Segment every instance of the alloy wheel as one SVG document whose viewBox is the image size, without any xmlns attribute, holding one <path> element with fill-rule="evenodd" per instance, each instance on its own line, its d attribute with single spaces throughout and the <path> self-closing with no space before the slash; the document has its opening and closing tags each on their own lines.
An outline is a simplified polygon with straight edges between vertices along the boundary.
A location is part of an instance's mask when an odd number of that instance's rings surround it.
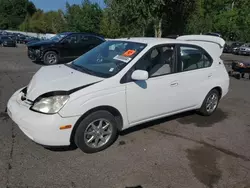
<svg viewBox="0 0 250 188">
<path fill-rule="evenodd" d="M 99 148 L 105 145 L 110 139 L 112 135 L 113 129 L 111 124 L 108 120 L 104 119 L 99 119 L 90 123 L 85 130 L 84 135 L 84 140 L 86 145 L 92 148 Z"/>
<path fill-rule="evenodd" d="M 57 61 L 57 59 L 56 55 L 52 54 L 48 54 L 46 58 L 47 58 L 47 62 L 50 64 L 55 64 Z"/>
<path fill-rule="evenodd" d="M 208 113 L 212 113 L 216 108 L 218 104 L 218 97 L 216 93 L 212 93 L 207 99 L 206 104 L 206 109 Z"/>
</svg>

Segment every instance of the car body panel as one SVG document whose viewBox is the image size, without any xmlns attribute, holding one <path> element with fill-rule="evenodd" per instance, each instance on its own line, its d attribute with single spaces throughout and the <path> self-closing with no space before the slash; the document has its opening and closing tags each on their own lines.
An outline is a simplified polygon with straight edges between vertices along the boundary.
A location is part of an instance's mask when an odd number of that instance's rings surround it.
<svg viewBox="0 0 250 188">
<path fill-rule="evenodd" d="M 71 61 L 75 59 L 101 43 L 105 41 L 106 40 L 98 35 L 91 34 L 93 36 L 101 40 L 99 44 L 86 46 L 85 47 L 81 45 L 68 43 L 64 43 L 64 41 L 68 38 L 72 36 L 77 36 L 81 34 L 83 35 L 91 35 L 86 33 L 82 33 L 66 32 L 67 33 L 62 33 L 59 35 L 64 35 L 64 37 L 57 41 L 51 40 L 52 39 L 45 40 L 29 43 L 27 44 L 28 52 L 28 56 L 31 60 L 36 61 L 43 61 L 43 58 L 46 52 L 51 51 L 55 51 L 58 55 L 59 61 Z M 33 51 L 39 49 L 40 53 L 39 54 L 33 53 Z M 91 46 L 91 48 L 88 47 Z"/>
<path fill-rule="evenodd" d="M 36 99 L 39 96 L 45 93 L 47 93 L 53 91 L 68 91 L 76 88 L 79 87 L 98 82 L 103 80 L 102 78 L 89 75 L 90 74 L 85 74 L 83 73 L 70 68 L 64 65 L 53 65 L 55 66 L 47 67 L 42 67 L 33 77 L 27 88 L 27 98 L 32 101 Z"/>
</svg>

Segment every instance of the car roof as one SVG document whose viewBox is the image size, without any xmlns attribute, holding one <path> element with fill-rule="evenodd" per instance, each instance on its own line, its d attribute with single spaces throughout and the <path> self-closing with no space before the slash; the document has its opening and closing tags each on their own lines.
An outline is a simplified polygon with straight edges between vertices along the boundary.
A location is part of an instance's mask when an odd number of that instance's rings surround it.
<svg viewBox="0 0 250 188">
<path fill-rule="evenodd" d="M 149 48 L 153 47 L 157 45 L 172 44 L 180 44 L 195 45 L 200 47 L 206 50 L 211 56 L 220 57 L 222 52 L 222 50 L 225 44 L 225 42 L 222 38 L 213 36 L 201 35 L 183 35 L 185 36 L 181 36 L 176 39 L 164 38 L 142 37 L 124 38 L 114 39 L 110 41 L 123 41 L 147 44 L 148 48 Z"/>
<path fill-rule="evenodd" d="M 65 35 L 76 34 L 84 34 L 96 36 L 104 38 L 101 34 L 90 32 L 65 32 L 61 33 L 58 34 L 62 34 Z"/>
<path fill-rule="evenodd" d="M 125 38 L 111 39 L 108 40 L 122 41 L 125 41 L 138 43 L 147 44 L 147 45 L 152 46 L 164 44 L 168 43 L 172 44 L 170 43 L 191 44 L 196 44 L 196 42 L 195 41 L 191 41 L 181 40 L 177 38 L 178 39 L 166 38 L 162 38 L 146 37 L 135 37 L 131 38 Z"/>
<path fill-rule="evenodd" d="M 140 43 L 154 45 L 168 43 L 174 42 L 178 41 L 175 39 L 165 38 L 161 38 L 145 37 L 135 37 L 131 38 L 125 38 L 111 39 L 108 40 L 112 40 L 123 41 L 131 42 Z"/>
</svg>

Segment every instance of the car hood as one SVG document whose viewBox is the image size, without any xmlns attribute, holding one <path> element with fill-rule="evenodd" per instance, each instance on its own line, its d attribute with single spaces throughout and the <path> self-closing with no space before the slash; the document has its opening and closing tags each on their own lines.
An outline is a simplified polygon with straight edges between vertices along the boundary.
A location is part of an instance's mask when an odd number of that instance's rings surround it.
<svg viewBox="0 0 250 188">
<path fill-rule="evenodd" d="M 47 45 L 55 44 L 56 42 L 52 40 L 45 40 L 41 41 L 37 41 L 27 44 L 28 47 L 34 47 L 38 46 Z"/>
<path fill-rule="evenodd" d="M 42 42 L 39 40 L 27 40 L 26 43 L 27 41 L 27 45 L 30 45 L 38 42 Z"/>
<path fill-rule="evenodd" d="M 27 88 L 27 93 L 26 98 L 32 101 L 33 101 L 38 97 L 46 93 L 58 91 L 62 92 L 63 91 L 69 91 L 74 89 L 79 88 L 104 80 L 104 78 L 102 78 L 83 73 L 64 65 L 52 65 L 54 66 L 43 67 L 34 75 Z"/>
</svg>

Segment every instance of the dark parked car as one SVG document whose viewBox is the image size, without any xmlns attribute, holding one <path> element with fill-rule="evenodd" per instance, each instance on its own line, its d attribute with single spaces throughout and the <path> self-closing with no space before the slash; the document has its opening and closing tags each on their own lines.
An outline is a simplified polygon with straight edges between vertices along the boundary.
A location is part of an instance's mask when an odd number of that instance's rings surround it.
<svg viewBox="0 0 250 188">
<path fill-rule="evenodd" d="M 16 42 L 17 37 L 14 35 L 6 35 Z"/>
<path fill-rule="evenodd" d="M 1 36 L 0 38 L 0 42 L 3 47 L 16 47 L 16 41 L 11 38 L 7 36 Z"/>
<path fill-rule="evenodd" d="M 241 46 L 239 48 L 238 54 L 241 55 L 248 55 L 249 57 L 250 53 L 250 43 L 246 43 Z"/>
<path fill-rule="evenodd" d="M 28 43 L 30 44 L 34 42 L 36 42 L 42 40 L 36 37 L 27 37 L 24 41 L 25 44 L 29 44 Z"/>
<path fill-rule="evenodd" d="M 28 56 L 31 60 L 36 61 L 41 61 L 45 64 L 49 65 L 56 64 L 61 61 L 71 61 L 77 58 L 83 54 L 87 52 L 93 48 L 104 42 L 106 40 L 101 36 L 96 34 L 88 33 L 81 33 L 67 32 L 65 33 L 60 33 L 48 40 L 39 41 L 34 43 L 28 44 L 27 43 L 28 52 Z"/>
<path fill-rule="evenodd" d="M 22 44 L 23 44 L 27 37 L 26 36 L 22 34 L 18 34 L 16 37 L 16 42 Z"/>
<path fill-rule="evenodd" d="M 179 35 L 169 35 L 165 38 L 175 39 L 179 37 Z"/>
<path fill-rule="evenodd" d="M 239 54 L 239 50 L 242 45 L 244 45 L 244 43 L 242 42 L 236 42 L 232 43 L 232 44 L 230 48 L 231 48 L 231 53 L 239 55 L 237 54 Z"/>
</svg>

